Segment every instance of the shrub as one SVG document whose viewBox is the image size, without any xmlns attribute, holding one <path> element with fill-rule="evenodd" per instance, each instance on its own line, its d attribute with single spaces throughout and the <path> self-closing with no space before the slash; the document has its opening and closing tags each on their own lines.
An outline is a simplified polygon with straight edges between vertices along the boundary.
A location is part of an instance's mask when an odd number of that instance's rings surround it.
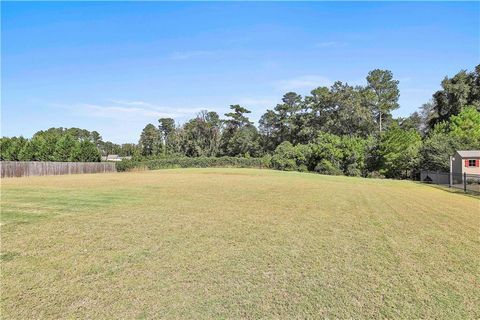
<svg viewBox="0 0 480 320">
<path fill-rule="evenodd" d="M 378 171 L 372 171 L 368 173 L 367 177 L 370 178 L 383 179 L 386 177 Z"/>
<path fill-rule="evenodd" d="M 129 171 L 137 166 L 137 165 L 140 166 L 138 161 L 132 160 L 125 160 L 125 159 L 121 161 L 116 163 L 116 168 L 118 172 L 120 172 Z"/>
<path fill-rule="evenodd" d="M 353 163 L 347 165 L 344 171 L 345 175 L 350 176 L 360 176 L 362 175 L 362 171 L 358 168 L 358 164 L 357 163 Z"/>
<path fill-rule="evenodd" d="M 480 179 L 472 178 L 467 178 L 466 183 L 469 185 L 476 184 L 480 184 Z"/>
<path fill-rule="evenodd" d="M 343 173 L 340 168 L 339 168 L 334 165 L 329 161 L 325 159 L 323 159 L 317 164 L 314 171 L 322 174 L 333 175 L 343 175 Z"/>
<path fill-rule="evenodd" d="M 150 170 L 180 168 L 197 168 L 220 167 L 252 168 L 264 168 L 269 167 L 270 160 L 267 158 L 250 158 L 228 157 L 177 157 L 175 158 L 164 158 L 145 160 L 124 160 L 118 163 L 117 164 L 117 171 L 129 171 L 136 168 L 145 168 Z"/>
<path fill-rule="evenodd" d="M 275 150 L 274 154 L 271 159 L 271 164 L 274 169 L 289 171 L 293 171 L 297 170 L 297 166 L 294 147 L 290 142 L 286 141 L 278 146 Z"/>
<path fill-rule="evenodd" d="M 312 151 L 310 145 L 298 145 L 294 146 L 289 142 L 287 141 L 280 144 L 276 149 L 273 156 L 271 158 L 271 167 L 275 169 L 289 171 L 299 171 L 304 172 L 309 171 L 308 165 L 311 158 Z"/>
</svg>

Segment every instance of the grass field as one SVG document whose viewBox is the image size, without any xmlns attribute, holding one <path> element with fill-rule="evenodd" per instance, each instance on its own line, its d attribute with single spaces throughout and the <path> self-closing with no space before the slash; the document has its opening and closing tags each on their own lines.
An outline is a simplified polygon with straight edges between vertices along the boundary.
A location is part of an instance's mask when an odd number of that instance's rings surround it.
<svg viewBox="0 0 480 320">
<path fill-rule="evenodd" d="M 1 297 L 1 315 L 2 319 L 53 318 L 283 318 L 448 318 L 467 319 L 480 318 L 480 202 L 477 198 L 456 194 L 410 182 L 339 177 L 249 169 L 180 169 L 112 174 L 80 175 L 3 179 L 1 188 L 2 202 Z"/>
</svg>

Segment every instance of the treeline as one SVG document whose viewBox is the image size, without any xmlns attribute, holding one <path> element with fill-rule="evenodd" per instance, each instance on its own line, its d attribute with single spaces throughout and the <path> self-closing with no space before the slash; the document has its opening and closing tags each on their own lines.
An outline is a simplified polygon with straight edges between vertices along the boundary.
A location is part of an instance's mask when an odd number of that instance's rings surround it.
<svg viewBox="0 0 480 320">
<path fill-rule="evenodd" d="M 174 120 L 169 118 L 160 118 L 158 126 L 149 123 L 141 134 L 138 146 L 140 154 L 145 157 L 270 157 L 270 167 L 284 170 L 316 171 L 322 173 L 361 176 L 384 176 L 392 178 L 408 177 L 411 172 L 421 168 L 433 170 L 449 170 L 449 156 L 459 149 L 480 149 L 480 65 L 473 72 L 462 71 L 451 78 L 446 77 L 442 82 L 442 89 L 433 94 L 431 101 L 406 118 L 393 118 L 391 112 L 398 108 L 399 91 L 398 84 L 389 70 L 373 70 L 366 76 L 366 86 L 353 86 L 337 81 L 330 87 L 320 87 L 311 91 L 310 95 L 303 97 L 293 92 L 286 93 L 282 99 L 282 103 L 267 111 L 260 119 L 258 128 L 247 118 L 250 111 L 239 105 L 232 105 L 229 113 L 225 114 L 226 119 L 221 119 L 217 113 L 204 111 L 183 125 L 176 126 Z"/>
<path fill-rule="evenodd" d="M 373 70 L 366 76 L 366 86 L 352 86 L 337 80 L 331 87 L 318 87 L 305 97 L 293 92 L 285 93 L 280 104 L 264 113 L 257 128 L 248 117 L 250 111 L 239 105 L 233 105 L 223 119 L 216 112 L 202 111 L 194 118 L 181 125 L 176 125 L 173 118 L 160 118 L 157 125 L 147 124 L 141 133 L 138 144 L 118 145 L 102 141 L 99 133 L 78 129 L 51 129 L 37 133 L 30 141 L 22 138 L 2 138 L 2 159 L 23 160 L 31 155 L 33 160 L 44 160 L 46 154 L 58 161 L 79 159 L 79 145 L 95 146 L 98 151 L 96 157 L 102 154 L 132 155 L 134 159 L 128 166 L 155 159 L 161 168 L 165 163 L 173 166 L 174 160 L 167 161 L 158 159 L 176 159 L 182 162 L 181 166 L 191 163 L 184 158 L 211 159 L 198 162 L 206 166 L 217 163 L 214 157 L 235 158 L 262 158 L 262 163 L 270 167 L 283 170 L 316 171 L 321 173 L 357 176 L 383 176 L 393 178 L 407 177 L 417 169 L 448 170 L 449 156 L 458 149 L 480 149 L 480 65 L 470 72 L 461 71 L 451 78 L 446 77 L 441 83 L 442 89 L 433 94 L 432 99 L 407 118 L 394 118 L 391 112 L 399 107 L 398 103 L 399 95 L 398 82 L 388 70 Z M 61 151 L 65 149 L 66 139 L 75 141 L 76 148 L 70 148 L 70 153 Z M 8 153 L 3 150 L 9 143 L 23 145 Z M 28 143 L 45 147 L 49 152 L 40 152 L 32 147 L 26 147 Z M 42 141 L 50 130 L 56 138 L 48 142 Z M 23 142 L 10 143 L 14 139 L 23 139 Z"/>
<path fill-rule="evenodd" d="M 52 128 L 47 130 L 38 132 L 30 139 L 26 139 L 22 137 L 14 137 L 10 138 L 4 137 L 0 139 L 0 154 L 1 160 L 20 161 L 80 161 L 85 162 L 96 161 L 100 161 L 100 153 L 97 147 L 96 143 L 100 136 L 97 132 L 90 132 L 86 130 L 75 128 L 63 129 L 65 128 Z"/>
<path fill-rule="evenodd" d="M 118 154 L 128 156 L 135 154 L 138 150 L 137 144 L 130 144 L 118 145 L 108 141 L 104 142 L 100 134 L 96 131 L 89 131 L 84 129 L 74 128 L 51 128 L 49 129 L 36 132 L 31 139 L 26 139 L 22 137 L 2 137 L 0 140 L 0 159 L 12 161 L 70 161 L 93 162 L 100 161 L 101 155 Z"/>
<path fill-rule="evenodd" d="M 103 141 L 101 135 L 96 131 L 89 131 L 84 129 L 74 128 L 51 128 L 49 129 L 36 132 L 30 140 L 22 137 L 2 137 L 0 140 L 0 160 L 13 161 L 76 161 L 95 162 L 100 161 L 100 157 L 112 154 L 117 154 L 121 156 L 140 156 L 138 145 L 134 143 L 126 143 L 121 145 L 108 141 Z"/>
</svg>

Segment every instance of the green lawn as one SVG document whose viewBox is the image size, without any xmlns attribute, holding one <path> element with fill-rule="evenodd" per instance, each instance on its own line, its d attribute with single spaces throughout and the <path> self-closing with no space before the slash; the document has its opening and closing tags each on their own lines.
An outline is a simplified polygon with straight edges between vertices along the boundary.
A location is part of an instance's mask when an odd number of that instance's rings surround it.
<svg viewBox="0 0 480 320">
<path fill-rule="evenodd" d="M 1 315 L 2 319 L 89 318 L 195 318 L 444 318 L 471 319 L 480 317 L 480 201 L 476 198 L 410 182 L 340 177 L 250 169 L 181 169 L 110 174 L 82 175 L 3 179 L 1 189 L 2 222 L 1 233 Z"/>
</svg>

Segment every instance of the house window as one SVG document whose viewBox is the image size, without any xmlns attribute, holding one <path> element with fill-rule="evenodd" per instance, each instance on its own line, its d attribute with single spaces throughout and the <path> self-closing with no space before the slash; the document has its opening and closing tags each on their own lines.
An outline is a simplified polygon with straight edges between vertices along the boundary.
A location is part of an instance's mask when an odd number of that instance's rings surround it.
<svg viewBox="0 0 480 320">
<path fill-rule="evenodd" d="M 476 167 L 476 161 L 478 160 L 473 159 L 469 159 L 468 162 L 468 167 Z"/>
</svg>

